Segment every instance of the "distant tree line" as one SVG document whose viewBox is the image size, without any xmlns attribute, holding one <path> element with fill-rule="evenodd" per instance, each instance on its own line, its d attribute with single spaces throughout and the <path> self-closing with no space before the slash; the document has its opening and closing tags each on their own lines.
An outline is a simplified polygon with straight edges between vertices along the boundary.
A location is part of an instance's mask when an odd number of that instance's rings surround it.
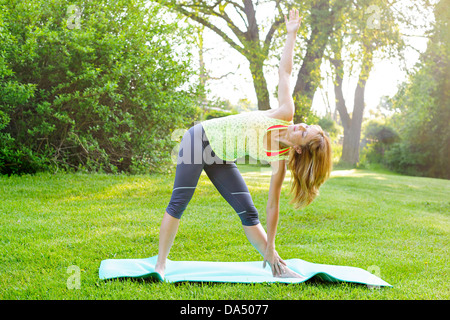
<svg viewBox="0 0 450 320">
<path fill-rule="evenodd" d="M 248 102 L 242 100 L 237 108 L 215 101 L 205 101 L 205 66 L 200 63 L 200 70 L 195 70 L 191 54 L 200 43 L 195 37 L 199 25 L 215 32 L 228 44 L 248 60 L 257 98 L 257 109 L 269 109 L 269 94 L 263 70 L 268 60 L 280 54 L 284 37 L 283 16 L 292 7 L 299 8 L 304 19 L 300 30 L 296 63 L 299 67 L 293 92 L 296 109 L 295 122 L 320 123 L 336 140 L 339 132 L 343 132 L 341 162 L 356 166 L 360 161 L 360 137 L 367 139 L 363 161 L 377 162 L 401 173 L 448 178 L 449 138 L 449 61 L 448 2 L 441 0 L 435 7 L 436 22 L 429 38 L 428 48 L 408 80 L 384 106 L 390 110 L 389 117 L 362 126 L 365 103 L 365 87 L 376 58 L 401 57 L 406 45 L 399 30 L 400 23 L 415 27 L 415 19 L 400 0 L 348 0 L 198 1 L 94 0 L 88 1 L 0 0 L 0 174 L 30 173 L 42 170 L 76 170 L 132 173 L 162 171 L 171 163 L 171 151 L 174 145 L 171 134 L 176 128 L 185 128 L 196 121 L 254 109 Z M 311 110 L 314 94 L 322 81 L 321 66 L 324 61 L 331 65 L 340 129 L 329 115 L 319 119 Z M 342 89 L 343 79 L 347 73 L 357 74 L 358 82 L 354 91 L 353 111 L 348 110 Z M 272 4 L 274 17 L 265 23 L 257 20 L 258 9 Z M 434 7 L 426 0 L 416 0 L 410 6 L 420 12 Z M 188 19 L 166 20 L 172 13 Z"/>
<path fill-rule="evenodd" d="M 437 5 L 435 11 L 436 23 L 430 35 L 427 48 L 407 82 L 403 83 L 396 95 L 383 104 L 385 109 L 393 114 L 378 122 L 374 121 L 367 126 L 365 135 L 373 141 L 366 151 L 369 161 L 380 163 L 395 171 L 406 174 L 450 179 L 450 68 L 450 34 L 448 24 L 450 20 L 450 12 L 447 1 L 440 1 Z"/>
<path fill-rule="evenodd" d="M 406 45 L 400 32 L 400 24 L 406 25 L 411 29 L 419 28 L 420 19 L 415 19 L 414 12 L 424 16 L 432 10 L 432 4 L 427 0 L 417 0 L 406 3 L 402 0 L 341 0 L 337 1 L 325 0 L 282 0 L 262 1 L 244 0 L 240 1 L 218 0 L 154 0 L 175 12 L 179 12 L 195 23 L 214 32 L 247 60 L 255 91 L 259 110 L 266 110 L 270 108 L 268 87 L 264 70 L 269 59 L 279 55 L 285 39 L 284 16 L 291 8 L 298 8 L 303 19 L 302 25 L 298 33 L 299 41 L 295 63 L 299 66 L 293 87 L 293 96 L 296 109 L 294 123 L 304 122 L 313 123 L 315 116 L 311 109 L 315 93 L 322 82 L 321 66 L 326 60 L 332 67 L 336 105 L 344 132 L 342 152 L 340 161 L 351 165 L 359 163 L 361 129 L 366 101 L 365 96 L 366 84 L 372 70 L 376 58 L 402 57 Z M 344 98 L 342 86 L 344 75 L 357 72 L 358 82 L 354 90 L 353 102 L 354 110 L 348 110 L 348 103 Z M 273 16 L 264 21 L 258 20 L 258 14 L 263 10 L 273 12 Z"/>
</svg>

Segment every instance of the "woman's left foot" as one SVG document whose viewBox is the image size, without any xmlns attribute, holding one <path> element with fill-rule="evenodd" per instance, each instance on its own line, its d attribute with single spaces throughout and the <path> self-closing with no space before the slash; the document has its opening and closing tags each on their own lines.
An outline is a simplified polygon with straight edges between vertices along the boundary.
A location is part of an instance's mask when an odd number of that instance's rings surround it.
<svg viewBox="0 0 450 320">
<path fill-rule="evenodd" d="M 276 277 L 283 278 L 306 278 L 286 267 L 284 267 L 283 270 L 284 272 L 279 276 Z"/>
</svg>

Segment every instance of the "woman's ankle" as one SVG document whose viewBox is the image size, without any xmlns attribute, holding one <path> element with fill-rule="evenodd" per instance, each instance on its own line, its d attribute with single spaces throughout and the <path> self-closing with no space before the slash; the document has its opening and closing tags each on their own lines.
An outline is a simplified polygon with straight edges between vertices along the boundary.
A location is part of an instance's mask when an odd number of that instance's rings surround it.
<svg viewBox="0 0 450 320">
<path fill-rule="evenodd" d="M 165 268 L 165 264 L 158 264 L 158 262 L 155 266 L 155 272 L 158 273 L 164 280 Z"/>
<path fill-rule="evenodd" d="M 166 266 L 166 262 L 164 261 L 157 260 L 157 261 L 155 265 L 155 270 L 156 272 L 160 271 L 164 272 Z"/>
</svg>

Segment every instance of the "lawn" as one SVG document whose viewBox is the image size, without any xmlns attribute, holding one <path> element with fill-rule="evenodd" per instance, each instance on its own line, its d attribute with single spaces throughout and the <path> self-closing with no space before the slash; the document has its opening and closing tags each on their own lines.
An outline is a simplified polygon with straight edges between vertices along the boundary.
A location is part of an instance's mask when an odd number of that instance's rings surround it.
<svg viewBox="0 0 450 320">
<path fill-rule="evenodd" d="M 363 285 L 344 283 L 328 283 L 315 280 L 296 285 L 274 284 L 225 284 L 191 283 L 172 284 L 130 280 L 101 281 L 98 277 L 98 270 L 101 260 L 111 258 L 146 258 L 157 254 L 159 225 L 170 196 L 174 175 L 168 175 L 44 174 L 6 177 L 0 177 L 0 299 L 233 299 L 261 299 L 284 300 L 313 299 L 450 299 L 449 249 L 450 229 L 450 180 L 411 177 L 367 170 L 336 170 L 321 190 L 321 194 L 315 202 L 303 211 L 296 211 L 288 203 L 289 174 L 283 191 L 277 239 L 277 250 L 283 259 L 298 258 L 318 263 L 354 266 L 375 272 L 394 287 L 371 289 Z M 230 261 L 251 261 L 263 260 L 246 239 L 238 217 L 203 173 L 193 199 L 185 212 L 169 260 Z M 265 226 L 265 204 L 271 173 L 258 167 L 242 165 L 241 169 L 260 214 L 261 221 Z M 79 289 L 67 285 L 73 267 L 80 271 Z"/>
</svg>

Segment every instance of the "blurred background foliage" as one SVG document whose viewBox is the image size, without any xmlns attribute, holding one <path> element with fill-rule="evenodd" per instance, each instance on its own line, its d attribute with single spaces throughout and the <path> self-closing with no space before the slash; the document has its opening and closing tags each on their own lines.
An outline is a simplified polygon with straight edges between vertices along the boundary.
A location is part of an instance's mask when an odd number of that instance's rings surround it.
<svg viewBox="0 0 450 320">
<path fill-rule="evenodd" d="M 117 172 L 143 172 L 163 170 L 168 162 L 172 143 L 170 133 L 174 128 L 187 126 L 196 119 L 198 111 L 197 98 L 200 87 L 188 81 L 195 71 L 190 66 L 188 27 L 184 28 L 160 19 L 162 8 L 141 0 L 81 1 L 9 0 L 0 2 L 0 170 L 3 174 L 30 173 L 42 170 L 75 170 Z M 182 46 L 187 47 L 183 56 L 172 48 Z"/>
<path fill-rule="evenodd" d="M 450 178 L 448 166 L 450 138 L 449 67 L 450 52 L 449 25 L 449 1 L 417 0 L 410 5 L 420 12 L 428 10 L 434 13 L 434 22 L 424 35 L 428 40 L 428 47 L 394 97 L 383 97 L 378 106 L 378 113 L 364 114 L 365 84 L 375 63 L 374 56 L 401 58 L 406 45 L 399 30 L 400 23 L 414 26 L 416 19 L 405 10 L 396 9 L 402 2 L 397 0 L 357 1 L 308 0 L 286 1 L 196 1 L 92 0 L 87 2 L 58 0 L 0 0 L 0 174 L 33 173 L 39 171 L 77 171 L 119 173 L 167 172 L 171 165 L 171 151 L 176 143 L 171 136 L 175 129 L 188 127 L 198 121 L 254 110 L 266 110 L 269 106 L 268 89 L 264 69 L 279 57 L 285 37 L 283 14 L 290 8 L 296 6 L 304 17 L 295 62 L 300 66 L 292 89 L 297 109 L 295 120 L 321 125 L 333 141 L 335 166 L 362 166 L 381 165 L 391 170 L 410 175 Z M 207 97 L 207 82 L 213 78 L 205 68 L 203 36 L 204 27 L 210 29 L 247 60 L 258 102 L 254 103 L 244 97 L 235 105 L 226 100 Z M 321 67 L 325 62 L 332 66 L 332 74 L 328 75 L 333 82 L 336 98 L 325 115 L 317 115 L 311 109 L 314 94 L 321 85 Z M 349 70 L 359 77 L 354 93 L 354 109 L 350 111 L 342 95 L 342 79 Z M 263 26 L 255 19 L 261 4 L 273 4 L 273 19 Z M 240 16 L 240 24 L 228 13 L 235 10 Z M 222 20 L 231 31 L 226 33 L 217 20 Z M 378 16 L 384 23 L 372 19 Z"/>
</svg>

